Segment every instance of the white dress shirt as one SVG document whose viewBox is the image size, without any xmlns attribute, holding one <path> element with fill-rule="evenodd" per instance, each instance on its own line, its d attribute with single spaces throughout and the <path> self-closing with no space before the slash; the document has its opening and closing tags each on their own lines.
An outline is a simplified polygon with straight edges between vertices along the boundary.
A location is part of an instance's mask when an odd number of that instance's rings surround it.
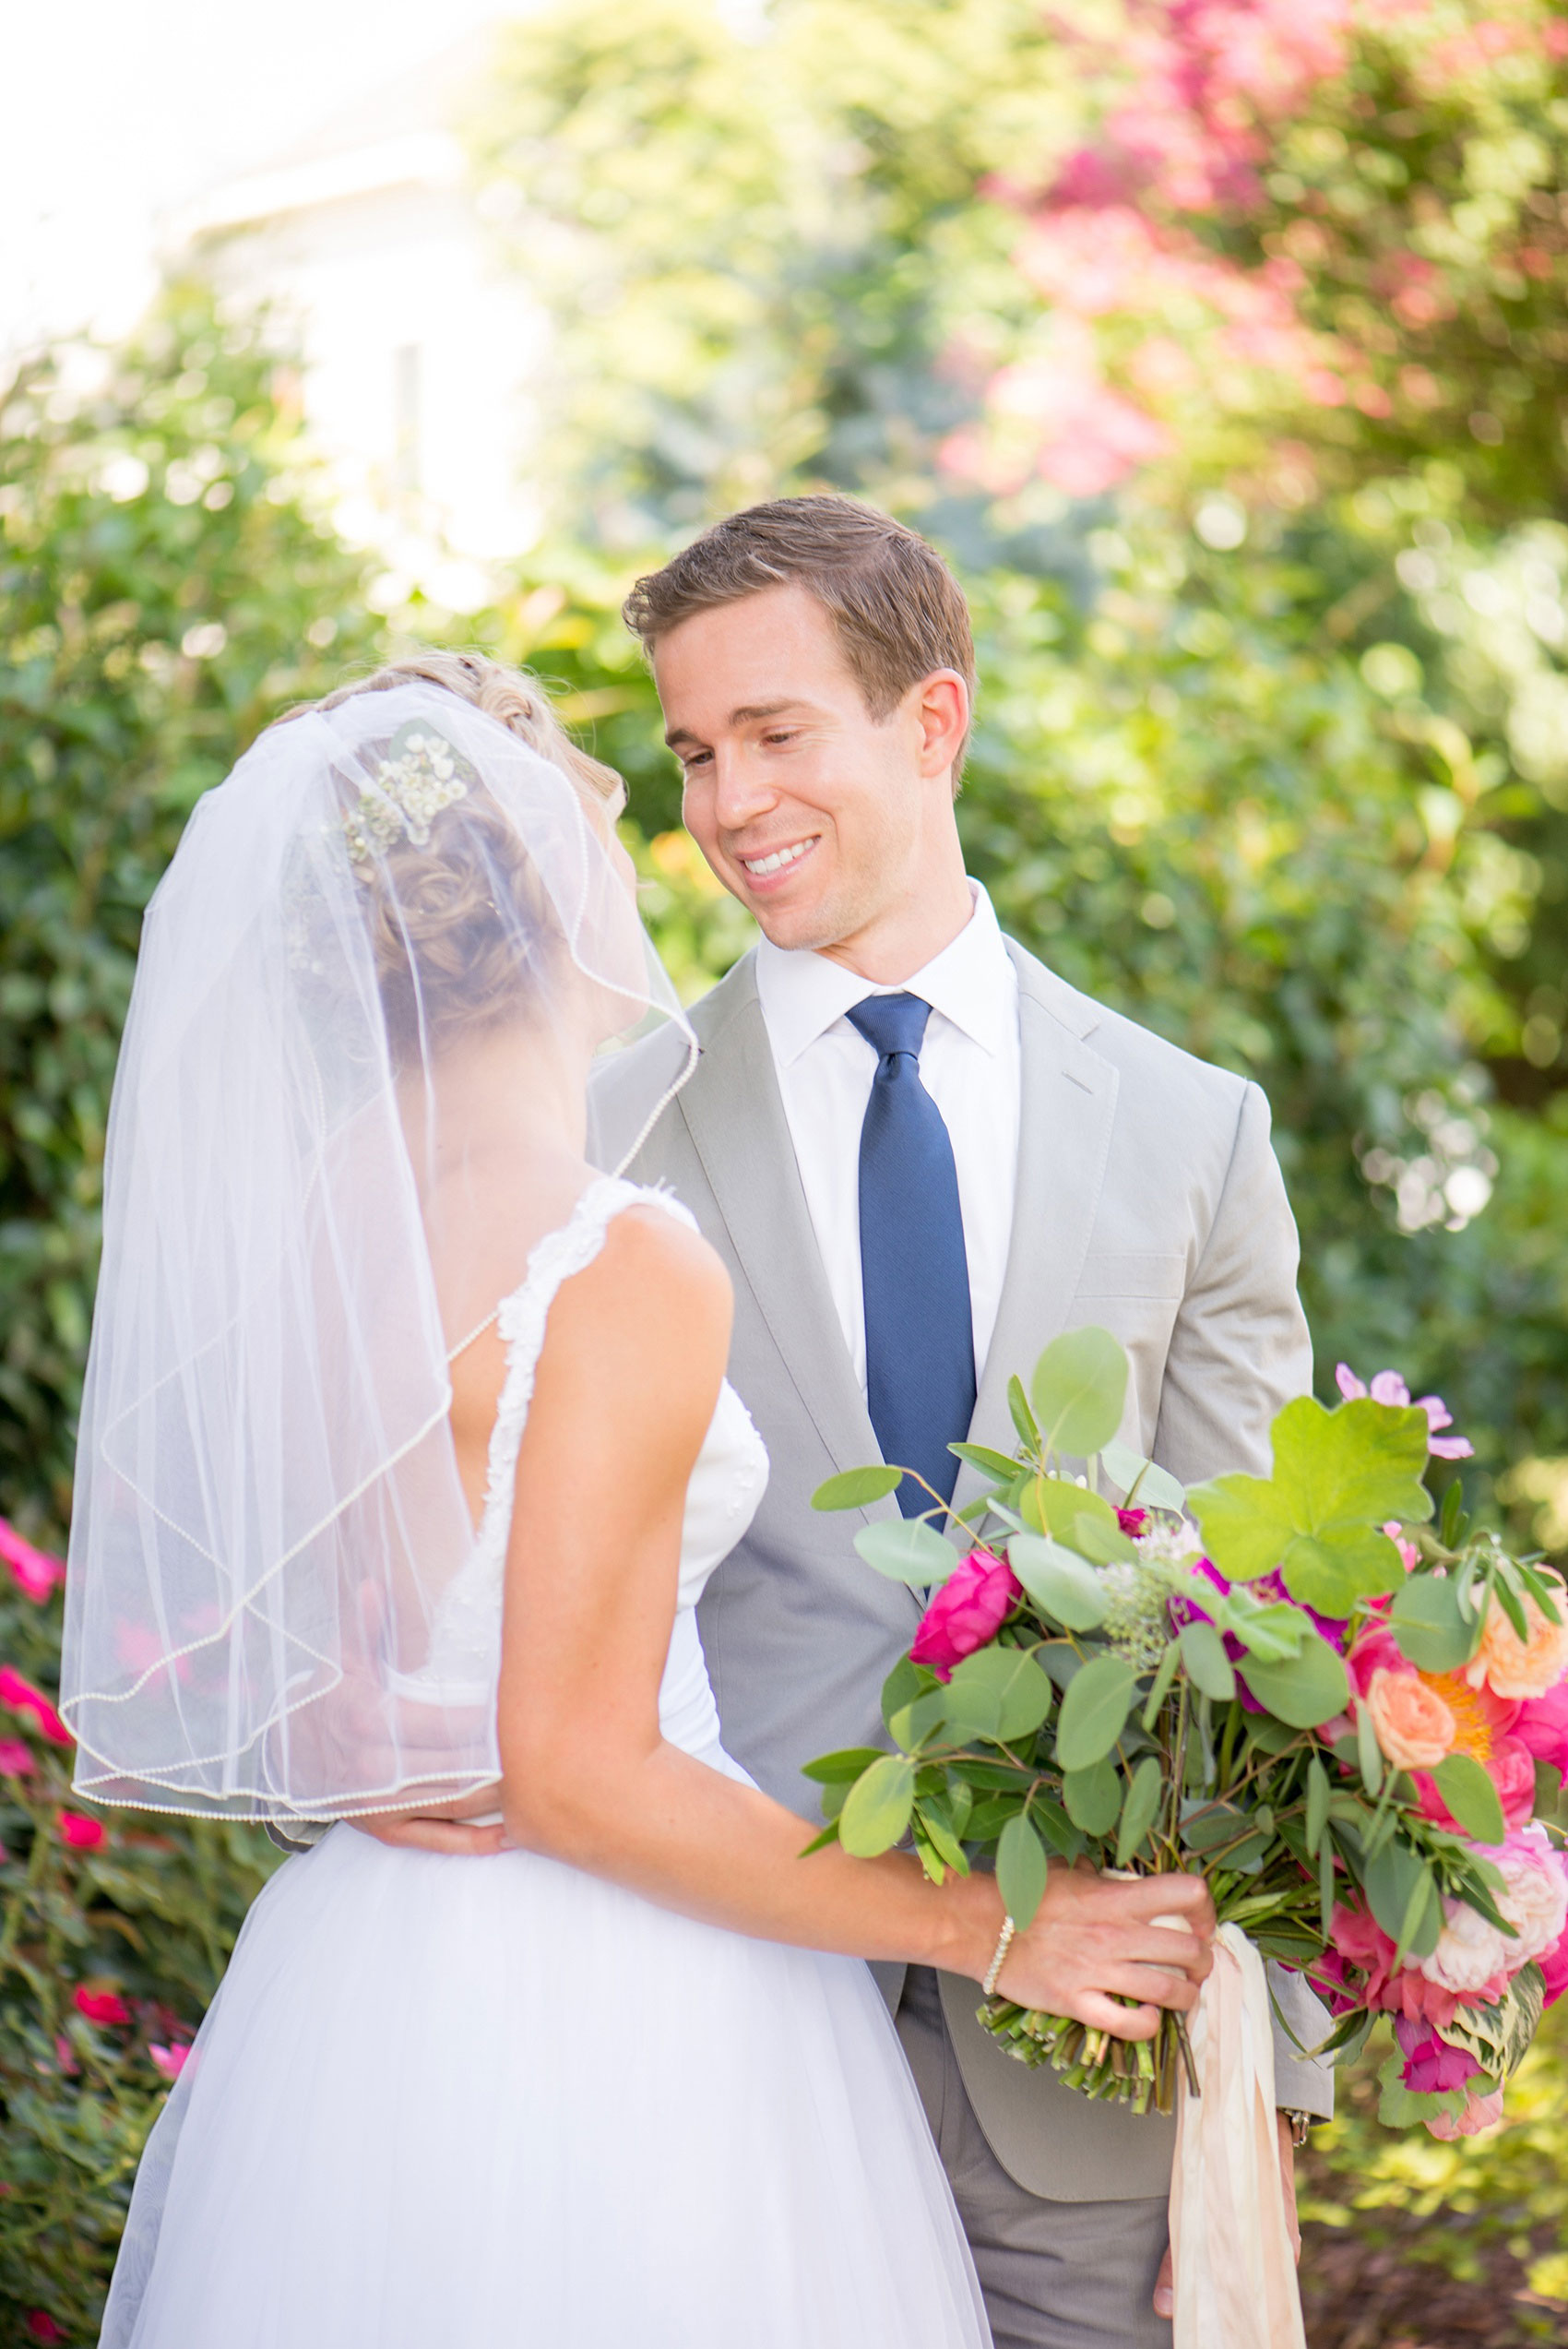
<svg viewBox="0 0 1568 2349">
<path fill-rule="evenodd" d="M 899 986 L 879 986 L 814 951 L 786 951 L 762 938 L 754 968 L 758 995 L 812 1223 L 849 1353 L 863 1391 L 867 1381 L 859 1216 L 859 1139 L 877 1066 L 876 1051 L 849 1023 L 846 1013 L 871 996 L 910 993 L 932 1007 L 920 1058 L 921 1079 L 944 1119 L 953 1147 L 968 1261 L 977 1382 L 983 1371 L 1000 1306 L 1014 1215 L 1021 1099 L 1021 1059 L 1016 975 L 986 891 L 971 880 L 975 909 L 965 929 L 925 967 Z"/>
</svg>

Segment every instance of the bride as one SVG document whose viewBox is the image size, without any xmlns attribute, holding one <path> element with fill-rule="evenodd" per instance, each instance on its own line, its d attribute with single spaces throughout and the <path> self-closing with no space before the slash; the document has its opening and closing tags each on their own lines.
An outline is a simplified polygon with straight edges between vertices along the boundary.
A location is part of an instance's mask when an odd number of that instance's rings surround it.
<svg viewBox="0 0 1568 2349">
<path fill-rule="evenodd" d="M 986 1976 L 1004 1922 L 992 1879 L 927 1881 L 911 1855 L 800 1857 L 809 1832 L 725 1756 L 695 1622 L 696 1597 L 758 1505 L 767 1461 L 725 1370 L 731 1306 L 726 1272 L 676 1201 L 598 1171 L 584 1159 L 586 1079 L 594 1052 L 653 1020 L 685 1021 L 637 922 L 614 777 L 570 746 L 531 681 L 474 658 L 434 654 L 400 663 L 271 728 L 198 809 L 149 913 L 112 1117 L 104 1258 L 83 1418 L 70 1571 L 65 1710 L 81 1743 L 77 1786 L 97 1800 L 231 1818 L 339 1822 L 264 1890 L 142 2162 L 104 2324 L 111 2349 L 422 2349 L 442 2339 L 473 2349 L 978 2349 L 989 2337 L 968 2254 L 892 2026 L 861 1958 L 896 1958 Z M 350 1821 L 429 1806 L 497 1820 L 493 1859 L 384 1846 Z M 1014 1997 L 1044 1997 L 1041 1950 L 1028 1932 L 1007 1949 L 1001 1985 Z"/>
</svg>

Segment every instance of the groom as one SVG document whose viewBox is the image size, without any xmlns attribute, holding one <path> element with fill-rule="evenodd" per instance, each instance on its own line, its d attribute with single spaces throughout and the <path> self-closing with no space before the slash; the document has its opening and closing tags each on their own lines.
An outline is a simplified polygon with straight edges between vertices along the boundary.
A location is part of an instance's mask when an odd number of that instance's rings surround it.
<svg viewBox="0 0 1568 2349">
<path fill-rule="evenodd" d="M 969 618 L 957 581 L 918 535 L 849 499 L 813 495 L 731 516 L 637 586 L 624 614 L 650 657 L 671 747 L 684 770 L 684 820 L 717 877 L 757 919 L 763 941 L 694 1011 L 703 1060 L 626 1172 L 671 1185 L 727 1260 L 737 1295 L 731 1373 L 771 1453 L 770 1488 L 749 1534 L 712 1579 L 699 1617 L 728 1748 L 781 1802 L 815 1810 L 801 1765 L 821 1750 L 879 1742 L 881 1680 L 911 1639 L 920 1601 L 861 1566 L 841 1518 L 814 1514 L 809 1495 L 829 1473 L 885 1455 L 952 1493 L 954 1438 L 1012 1449 L 1005 1388 L 1062 1330 L 1099 1322 L 1121 1337 L 1133 1363 L 1124 1437 L 1187 1483 L 1232 1468 L 1266 1471 L 1272 1415 L 1312 1382 L 1309 1337 L 1294 1288 L 1298 1248 L 1260 1093 L 1079 996 L 1001 934 L 986 894 L 967 877 L 953 809 L 975 687 Z M 1169 2341 L 1165 2250 L 1171 2125 L 1092 2103 L 1006 2055 L 977 2024 L 972 1983 L 879 1968 L 973 2248 L 998 2349 L 1137 2349 Z M 668 1038 L 605 1063 L 593 1091 L 595 1163 L 614 1165 L 665 1087 Z M 1331 2110 L 1330 2078 L 1276 2033 L 1278 2102 L 1306 2114 Z M 1312 2045 L 1328 2023 L 1293 1976 L 1275 1976 L 1300 2044 Z M 1110 1955 L 1121 1928 L 1118 1887 L 1101 1885 L 1092 1923 Z M 1052 1886 L 1070 1928 L 1068 1878 Z"/>
</svg>

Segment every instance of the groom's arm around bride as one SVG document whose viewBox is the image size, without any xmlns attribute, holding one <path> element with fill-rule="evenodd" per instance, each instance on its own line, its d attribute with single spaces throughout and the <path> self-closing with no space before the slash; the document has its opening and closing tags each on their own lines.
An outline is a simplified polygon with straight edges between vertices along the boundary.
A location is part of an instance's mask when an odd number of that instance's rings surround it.
<svg viewBox="0 0 1568 2349">
<path fill-rule="evenodd" d="M 769 1448 L 773 1481 L 754 1524 L 710 1584 L 701 1621 L 728 1747 L 771 1794 L 806 1814 L 815 1806 L 800 1765 L 823 1749 L 881 1741 L 880 1684 L 912 1636 L 919 1602 L 860 1565 L 838 1519 L 813 1514 L 809 1495 L 831 1473 L 885 1455 L 952 1485 L 952 1439 L 1012 1448 L 1005 1387 L 1060 1330 L 1094 1321 L 1116 1332 L 1133 1363 L 1123 1437 L 1187 1483 L 1229 1469 L 1266 1469 L 1272 1414 L 1311 1382 L 1310 1341 L 1296 1294 L 1297 1243 L 1260 1092 L 1077 994 L 999 931 L 986 897 L 966 876 L 953 808 L 974 686 L 968 614 L 956 581 L 916 535 L 844 499 L 808 497 L 731 517 L 638 587 L 627 615 L 650 652 L 693 834 L 721 883 L 758 918 L 764 940 L 693 1013 L 704 1055 L 695 1078 L 647 1134 L 631 1173 L 671 1185 L 727 1260 L 737 1295 L 731 1371 Z M 973 1985 L 888 1969 L 885 1984 L 965 2217 L 1001 2349 L 1169 2341 L 1152 2307 L 1170 2162 L 1170 2124 L 1092 2103 L 1015 2062 L 975 2023 Z M 594 1092 L 595 1157 L 611 1165 L 632 1142 L 667 1081 L 658 1040 L 607 1063 Z M 1296 2055 L 1321 2033 L 1316 2005 L 1291 1976 L 1276 1977 L 1296 2039 L 1277 2038 L 1280 2103 L 1326 2113 L 1328 2076 Z M 1121 1927 L 1110 1904 L 1093 1921 L 1111 1973 Z"/>
</svg>

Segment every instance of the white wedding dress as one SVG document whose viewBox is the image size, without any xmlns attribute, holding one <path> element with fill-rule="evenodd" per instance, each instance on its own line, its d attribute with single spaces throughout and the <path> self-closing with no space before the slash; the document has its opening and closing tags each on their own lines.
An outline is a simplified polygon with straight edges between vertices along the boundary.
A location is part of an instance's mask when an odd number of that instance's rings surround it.
<svg viewBox="0 0 1568 2349">
<path fill-rule="evenodd" d="M 343 1824 L 277 1874 L 253 1908 L 220 1989 L 146 2150 L 101 2337 L 112 2349 L 985 2349 L 990 2337 L 968 2252 L 892 2024 L 863 1963 L 746 1938 L 672 1913 L 561 1863 L 519 1851 L 475 1859 L 391 1849 Z M 509 1365 L 492 1448 L 487 1507 L 472 1556 L 450 1592 L 427 1670 L 444 1687 L 494 1676 L 515 1463 L 552 1297 L 595 1256 L 617 1210 L 664 1197 L 608 1178 L 590 1186 L 566 1225 L 541 1242 L 499 1318 Z M 659 1703 L 665 1738 L 731 1776 L 693 1611 L 708 1575 L 750 1523 L 766 1475 L 766 1456 L 742 1404 L 726 1382 L 690 1484 L 683 1530 L 678 1607 Z"/>
</svg>

